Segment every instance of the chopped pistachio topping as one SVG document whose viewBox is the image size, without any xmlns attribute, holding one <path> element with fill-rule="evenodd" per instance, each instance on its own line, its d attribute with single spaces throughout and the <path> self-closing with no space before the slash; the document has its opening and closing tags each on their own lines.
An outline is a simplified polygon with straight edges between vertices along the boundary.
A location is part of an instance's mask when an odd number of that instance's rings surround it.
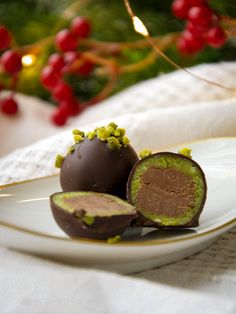
<svg viewBox="0 0 236 314">
<path fill-rule="evenodd" d="M 69 147 L 68 150 L 68 154 L 69 154 L 73 153 L 75 149 L 74 145 L 73 145 Z"/>
<path fill-rule="evenodd" d="M 108 147 L 112 150 L 120 149 L 122 146 L 126 146 L 129 144 L 129 140 L 125 134 L 125 129 L 123 128 L 118 128 L 118 126 L 114 123 L 112 122 L 105 126 L 97 128 L 93 131 L 91 135 L 88 132 L 88 138 L 92 137 L 92 140 L 95 136 L 102 141 L 107 141 L 108 145 Z"/>
<path fill-rule="evenodd" d="M 116 131 L 117 130 L 111 127 L 112 126 L 107 126 L 106 129 L 108 132 L 109 135 L 110 133 L 110 136 L 114 135 Z"/>
<path fill-rule="evenodd" d="M 143 149 L 140 153 L 139 151 L 139 155 L 141 159 L 142 159 L 151 155 L 152 153 L 152 151 L 148 149 Z"/>
<path fill-rule="evenodd" d="M 97 136 L 101 141 L 105 141 L 110 137 L 110 133 L 108 128 L 102 127 L 101 127 L 97 129 Z"/>
<path fill-rule="evenodd" d="M 94 223 L 95 219 L 94 217 L 86 215 L 85 214 L 82 218 L 82 221 L 86 223 L 88 225 L 92 225 Z"/>
<path fill-rule="evenodd" d="M 117 235 L 113 237 L 107 239 L 107 243 L 112 244 L 113 244 L 117 243 L 121 241 L 121 236 L 119 235 Z"/>
<path fill-rule="evenodd" d="M 75 128 L 72 132 L 73 135 L 81 135 L 83 138 L 85 136 L 84 132 L 80 130 L 76 129 Z"/>
<path fill-rule="evenodd" d="M 112 137 L 107 138 L 108 146 L 111 150 L 113 150 L 120 149 L 121 145 L 119 141 L 116 137 L 112 136 Z"/>
<path fill-rule="evenodd" d="M 125 132 L 125 129 L 121 128 L 117 128 L 114 132 L 114 136 L 119 137 L 124 136 Z"/>
<path fill-rule="evenodd" d="M 57 168 L 61 168 L 64 160 L 66 158 L 61 155 L 59 153 L 56 157 L 55 162 L 55 167 Z"/>
<path fill-rule="evenodd" d="M 74 135 L 74 140 L 76 144 L 79 143 L 85 139 L 80 135 L 78 134 L 79 135 Z"/>
<path fill-rule="evenodd" d="M 88 132 L 87 135 L 86 135 L 89 140 L 91 140 L 95 138 L 96 136 L 96 132 L 94 131 L 90 131 L 92 132 Z"/>
<path fill-rule="evenodd" d="M 179 150 L 178 153 L 182 155 L 187 157 L 192 158 L 191 154 L 192 150 L 189 148 L 183 148 Z"/>
<path fill-rule="evenodd" d="M 117 129 L 118 125 L 113 122 L 112 122 L 108 124 L 108 127 L 111 127 L 113 129 Z"/>
<path fill-rule="evenodd" d="M 112 150 L 116 150 L 121 148 L 122 146 L 126 147 L 129 143 L 129 140 L 125 134 L 126 132 L 124 128 L 118 128 L 118 125 L 113 122 L 112 122 L 105 126 L 95 128 L 93 131 L 87 133 L 86 136 L 89 140 L 92 140 L 97 137 L 100 140 L 108 143 L 108 147 Z M 81 142 L 85 139 L 85 135 L 84 132 L 77 129 L 75 129 L 71 132 L 74 136 L 74 140 L 76 144 L 80 143 Z M 68 153 L 72 153 L 74 150 L 74 146 L 73 146 L 69 148 Z"/>
<path fill-rule="evenodd" d="M 124 146 L 127 146 L 130 142 L 128 138 L 126 137 L 128 136 L 123 136 L 122 139 L 122 144 L 123 142 Z"/>
<path fill-rule="evenodd" d="M 108 148 L 112 150 L 118 150 L 122 147 L 126 147 L 129 143 L 130 142 L 128 138 L 125 134 L 126 132 L 124 128 L 118 128 L 118 125 L 113 122 L 111 122 L 106 126 L 98 127 L 91 131 L 86 134 L 82 131 L 75 128 L 72 132 L 74 139 L 75 144 L 79 144 L 81 142 L 85 140 L 85 136 L 87 139 L 92 140 L 97 137 L 100 140 L 105 142 L 106 140 Z M 56 158 L 55 163 L 55 167 L 60 168 L 61 168 L 63 162 L 65 157 L 58 155 Z M 68 154 L 69 154 L 73 153 L 75 149 L 75 145 L 73 145 L 68 148 Z"/>
<path fill-rule="evenodd" d="M 84 132 L 77 129 L 74 129 L 72 132 L 72 133 L 74 136 L 74 140 L 76 144 L 77 144 L 84 140 L 85 135 Z"/>
</svg>

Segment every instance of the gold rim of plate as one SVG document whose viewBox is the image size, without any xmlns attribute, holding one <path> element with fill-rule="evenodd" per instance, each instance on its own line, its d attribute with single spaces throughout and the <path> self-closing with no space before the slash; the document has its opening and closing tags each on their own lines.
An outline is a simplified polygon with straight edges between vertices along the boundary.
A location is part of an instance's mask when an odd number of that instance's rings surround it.
<svg viewBox="0 0 236 314">
<path fill-rule="evenodd" d="M 133 246 L 156 245 L 169 244 L 186 241 L 208 235 L 231 226 L 233 227 L 236 222 L 236 217 L 231 220 L 219 226 L 209 230 L 201 233 L 188 236 L 185 236 L 181 238 L 173 239 L 160 240 L 152 239 L 154 240 L 134 241 L 122 241 L 114 244 L 117 246 Z M 0 220 L 0 226 L 1 226 L 28 234 L 45 238 L 50 239 L 69 242 L 78 243 L 90 244 L 103 245 L 107 245 L 107 242 L 104 240 L 99 240 L 84 238 L 68 238 L 56 236 L 41 232 L 22 227 Z M 232 139 L 236 140 L 236 137 L 216 137 L 193 141 L 177 144 L 173 146 L 163 149 L 156 151 L 160 151 L 169 150 L 175 148 L 178 146 L 185 146 L 191 144 L 208 141 L 223 139 Z M 0 188 L 2 190 L 9 187 L 40 180 L 46 179 L 51 177 L 58 176 L 58 174 L 54 174 L 46 176 L 40 177 L 33 179 L 25 180 L 4 185 L 1 185 Z"/>
</svg>

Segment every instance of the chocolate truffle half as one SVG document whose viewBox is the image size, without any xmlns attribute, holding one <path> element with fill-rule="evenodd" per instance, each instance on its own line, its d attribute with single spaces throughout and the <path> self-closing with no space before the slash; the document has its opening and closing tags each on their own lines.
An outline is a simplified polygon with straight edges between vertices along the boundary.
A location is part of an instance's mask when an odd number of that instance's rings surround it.
<svg viewBox="0 0 236 314">
<path fill-rule="evenodd" d="M 110 123 L 108 126 L 98 128 L 86 135 L 82 132 L 78 130 L 74 130 L 73 132 L 76 143 L 71 147 L 67 155 L 64 159 L 58 155 L 57 159 L 57 163 L 61 166 L 60 177 L 61 186 L 63 191 L 91 191 L 116 195 L 124 199 L 126 198 L 126 186 L 129 175 L 134 165 L 138 161 L 138 157 L 134 149 L 129 145 L 129 141 L 125 134 L 125 130 L 117 127 L 114 123 Z"/>
<path fill-rule="evenodd" d="M 127 193 L 128 201 L 134 205 L 139 214 L 137 225 L 160 227 L 194 227 L 199 225 L 199 217 L 204 205 L 206 198 L 206 192 L 207 188 L 206 183 L 205 176 L 200 166 L 190 158 L 182 155 L 168 152 L 163 152 L 150 155 L 140 160 L 136 165 L 132 171 L 129 178 L 127 188 Z"/>
<path fill-rule="evenodd" d="M 57 223 L 64 232 L 72 238 L 81 237 L 100 239 L 108 239 L 119 235 L 130 225 L 131 221 L 137 217 L 137 213 L 133 206 L 119 198 L 108 194 L 89 192 L 59 192 L 50 196 L 50 203 L 53 215 Z"/>
</svg>

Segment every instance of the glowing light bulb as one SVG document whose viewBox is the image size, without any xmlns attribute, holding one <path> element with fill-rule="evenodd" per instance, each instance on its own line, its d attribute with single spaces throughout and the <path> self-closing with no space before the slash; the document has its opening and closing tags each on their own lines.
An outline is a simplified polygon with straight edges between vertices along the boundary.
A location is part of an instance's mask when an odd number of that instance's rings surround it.
<svg viewBox="0 0 236 314">
<path fill-rule="evenodd" d="M 32 54 L 26 54 L 28 55 L 24 55 L 22 58 L 22 63 L 24 67 L 29 67 L 33 65 L 36 61 L 36 56 Z"/>
<path fill-rule="evenodd" d="M 136 16 L 135 16 L 132 18 L 135 31 L 140 34 L 146 37 L 147 36 L 149 35 L 147 29 L 141 20 Z"/>
</svg>

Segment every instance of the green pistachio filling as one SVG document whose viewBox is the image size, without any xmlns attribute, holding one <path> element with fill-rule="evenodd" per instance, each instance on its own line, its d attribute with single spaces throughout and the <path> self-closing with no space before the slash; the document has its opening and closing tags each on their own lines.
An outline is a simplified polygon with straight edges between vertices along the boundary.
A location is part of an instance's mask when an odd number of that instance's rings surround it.
<svg viewBox="0 0 236 314">
<path fill-rule="evenodd" d="M 53 200 L 56 205 L 62 208 L 66 211 L 74 214 L 77 218 L 88 217 L 92 217 L 96 218 L 97 216 L 102 217 L 109 217 L 117 215 L 128 215 L 135 212 L 133 206 L 121 199 L 115 196 L 109 194 L 105 194 L 93 192 L 85 192 L 79 191 L 81 192 L 69 192 L 59 193 L 54 196 Z M 89 197 L 98 197 L 97 201 L 96 206 L 91 207 L 90 205 L 83 205 L 81 210 L 81 201 L 83 201 L 83 197 L 88 200 Z M 104 207 L 104 203 L 101 202 L 104 200 L 108 201 L 109 206 L 108 208 Z M 110 206 L 113 207 L 111 211 Z M 99 200 L 101 204 L 99 206 Z M 79 203 L 79 208 L 77 207 Z"/>
<path fill-rule="evenodd" d="M 175 217 L 171 217 L 147 211 L 147 210 L 139 208 L 142 214 L 147 218 L 155 222 L 159 223 L 163 226 L 172 226 L 183 225 L 190 221 L 192 217 L 194 217 L 198 211 L 204 197 L 205 189 L 204 181 L 200 169 L 197 167 L 189 160 L 178 158 L 174 156 L 161 156 L 150 158 L 143 160 L 137 168 L 133 176 L 131 186 L 131 199 L 133 204 L 136 204 L 137 199 L 140 188 L 142 184 L 142 176 L 151 166 L 160 169 L 168 169 L 166 168 L 174 169 L 188 176 L 193 180 L 195 189 L 194 196 L 194 203 L 192 208 L 188 208 L 184 213 Z"/>
<path fill-rule="evenodd" d="M 139 157 L 142 159 L 151 155 L 152 153 L 152 151 L 148 149 L 144 149 L 140 152 L 139 153 Z"/>
<path fill-rule="evenodd" d="M 114 244 L 120 242 L 122 238 L 121 237 L 120 235 L 117 235 L 113 237 L 107 239 L 107 243 L 110 244 Z"/>
<path fill-rule="evenodd" d="M 193 151 L 189 148 L 183 148 L 179 150 L 178 153 L 182 155 L 187 157 L 192 158 L 191 154 L 192 152 Z"/>
</svg>

